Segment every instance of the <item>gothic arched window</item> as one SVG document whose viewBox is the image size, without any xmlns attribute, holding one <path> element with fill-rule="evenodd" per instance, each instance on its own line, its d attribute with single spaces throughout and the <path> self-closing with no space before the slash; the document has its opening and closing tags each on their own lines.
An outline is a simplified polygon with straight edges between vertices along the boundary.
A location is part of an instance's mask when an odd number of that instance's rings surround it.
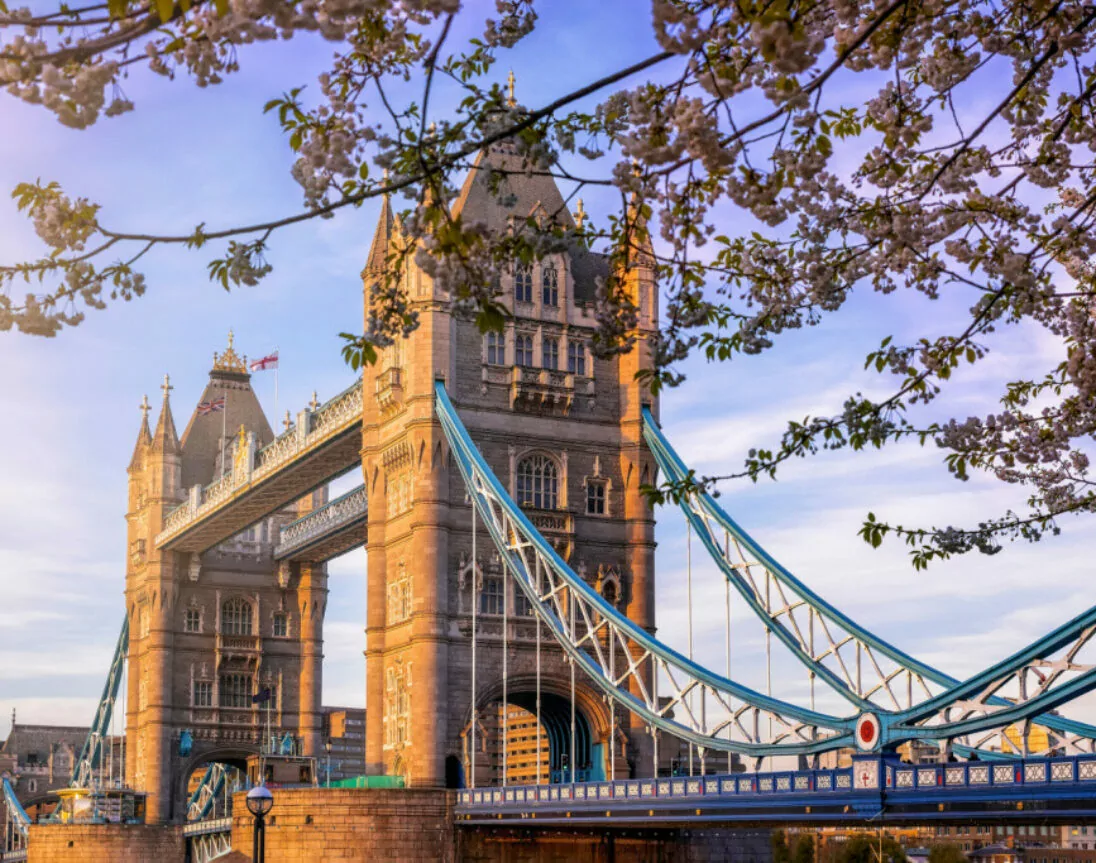
<svg viewBox="0 0 1096 863">
<path fill-rule="evenodd" d="M 530 267 L 518 265 L 514 271 L 515 301 L 530 303 L 532 302 L 532 287 L 533 281 Z"/>
<path fill-rule="evenodd" d="M 542 268 L 542 299 L 544 306 L 559 306 L 558 275 L 556 268 L 550 265 L 547 265 Z"/>
<path fill-rule="evenodd" d="M 546 456 L 537 454 L 526 457 L 518 464 L 516 482 L 517 501 L 519 505 L 542 509 L 552 510 L 557 508 L 559 487 L 559 470 L 555 462 Z"/>
<path fill-rule="evenodd" d="M 241 598 L 233 598 L 224 602 L 222 609 L 221 629 L 223 634 L 230 635 L 239 635 L 250 636 L 252 632 L 252 610 L 250 604 Z"/>
</svg>

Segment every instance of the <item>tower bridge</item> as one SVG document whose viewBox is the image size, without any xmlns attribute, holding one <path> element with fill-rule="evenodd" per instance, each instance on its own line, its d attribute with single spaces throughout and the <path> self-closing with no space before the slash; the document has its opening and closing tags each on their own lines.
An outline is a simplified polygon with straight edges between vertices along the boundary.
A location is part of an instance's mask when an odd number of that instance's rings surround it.
<svg viewBox="0 0 1096 863">
<path fill-rule="evenodd" d="M 655 629 L 655 515 L 641 489 L 660 474 L 680 481 L 690 473 L 659 426 L 659 406 L 637 379 L 649 366 L 659 312 L 652 260 L 644 253 L 620 277 L 637 310 L 633 350 L 608 360 L 592 355 L 597 282 L 610 274 L 608 260 L 575 240 L 564 250 L 503 276 L 500 301 L 509 313 L 502 333 L 485 333 L 451 310 L 444 292 L 412 264 L 404 283 L 421 325 L 333 399 L 308 405 L 275 437 L 251 388 L 246 363 L 231 344 L 214 358 L 209 381 L 181 436 L 177 434 L 167 378 L 154 432 L 146 404 L 129 470 L 125 624 L 92 735 L 72 777 L 75 788 L 95 788 L 103 733 L 117 702 L 126 719 L 125 787 L 143 793 L 148 824 L 183 823 L 193 859 L 205 861 L 227 852 L 241 827 L 224 793 L 229 769 L 276 744 L 305 759 L 322 757 L 321 680 L 328 560 L 364 545 L 367 554 L 366 773 L 402 779 L 413 802 L 420 791 L 453 789 L 452 830 L 519 823 L 525 831 L 581 823 L 601 831 L 646 824 L 863 823 L 868 819 L 1096 817 L 1096 728 L 1061 713 L 1096 685 L 1096 669 L 1085 656 L 1096 628 L 1096 609 L 1086 612 L 964 682 L 917 660 L 831 606 L 763 549 L 710 496 L 691 494 L 679 504 L 690 534 L 726 582 L 727 665 L 716 671 L 673 648 Z M 514 150 L 502 143 L 481 154 L 453 206 L 453 214 L 498 228 L 520 219 L 554 220 L 566 235 L 575 224 L 551 177 L 526 174 Z M 745 607 L 767 644 L 799 663 L 808 682 L 806 704 L 774 696 L 743 684 L 731 668 L 731 595 Z M 386 199 L 364 271 L 366 295 L 406 242 Z M 511 782 L 510 714 L 532 717 L 536 740 L 522 745 L 532 786 Z M 8 860 L 25 856 L 31 830 L 10 785 L 5 785 Z M 895 750 L 914 744 L 937 749 L 942 765 L 900 765 Z M 328 482 L 359 470 L 363 484 L 330 500 Z M 823 758 L 856 752 L 851 768 L 824 767 Z M 503 189 L 493 188 L 488 169 L 509 173 Z M 782 758 L 800 769 L 773 770 Z M 669 776 L 688 762 L 690 777 Z"/>
</svg>

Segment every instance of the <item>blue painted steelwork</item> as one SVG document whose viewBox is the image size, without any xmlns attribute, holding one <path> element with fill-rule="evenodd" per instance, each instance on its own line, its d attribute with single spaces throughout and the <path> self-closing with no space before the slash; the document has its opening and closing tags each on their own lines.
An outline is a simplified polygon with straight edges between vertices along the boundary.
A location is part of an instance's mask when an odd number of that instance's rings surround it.
<svg viewBox="0 0 1096 863">
<path fill-rule="evenodd" d="M 459 418 L 441 382 L 435 384 L 436 412 L 470 495 L 506 567 L 535 610 L 565 652 L 605 694 L 656 729 L 703 747 L 755 756 L 809 754 L 851 745 L 854 719 L 834 717 L 766 696 L 706 669 L 663 644 L 610 605 L 563 561 L 509 496 L 485 462 Z M 746 735 L 751 732 L 740 721 L 747 711 L 754 726 L 753 739 L 738 741 L 715 736 L 726 726 L 704 729 L 683 698 L 696 689 L 705 692 L 719 704 L 734 711 L 734 720 Z M 678 683 L 669 705 L 663 705 L 647 679 L 656 668 Z M 599 635 L 604 629 L 620 647 L 621 665 L 629 666 L 625 672 L 611 672 Z M 760 741 L 759 720 L 762 715 L 778 722 L 784 742 Z M 569 632 L 563 597 L 578 605 L 583 635 Z M 674 705 L 687 715 L 681 722 L 667 716 Z M 638 697 L 627 689 L 631 683 L 643 694 Z M 730 699 L 738 700 L 740 706 L 731 709 Z"/>
<path fill-rule="evenodd" d="M 889 685 L 892 678 L 875 666 L 883 682 L 867 692 L 853 678 L 839 651 L 851 642 L 874 662 L 872 651 L 884 656 L 910 677 L 910 702 L 901 716 L 906 723 L 925 719 L 931 711 L 939 712 L 958 699 L 960 690 L 969 693 L 987 688 L 1005 672 L 1002 662 L 963 684 L 959 680 L 919 661 L 862 627 L 821 598 L 774 559 L 708 495 L 703 493 L 680 499 L 679 504 L 706 550 L 747 604 L 798 660 L 848 701 L 863 710 L 879 711 L 878 697 L 889 693 L 895 709 L 900 707 Z M 729 558 L 729 547 L 732 540 L 746 556 L 757 562 L 775 581 L 795 594 L 790 601 L 781 595 L 783 606 L 775 613 L 761 604 L 756 587 L 750 584 Z M 1065 738 L 1058 743 L 1068 745 L 1075 751 L 1096 751 L 1096 727 L 1054 715 L 1034 715 L 1031 709 L 1017 712 L 1015 718 L 1033 721 Z M 644 438 L 661 468 L 671 482 L 685 481 L 694 476 L 674 450 L 648 409 L 644 409 Z M 1091 611 L 1044 637 L 1009 659 L 1017 667 L 1024 652 L 1032 659 L 1044 657 L 1084 635 L 1084 620 Z M 795 622 L 793 608 L 805 604 L 825 624 L 843 630 L 821 653 L 811 650 Z M 928 699 L 916 708 L 912 701 L 912 681 L 917 680 L 919 692 Z M 985 701 L 991 707 L 1006 709 L 1010 701 L 995 695 Z M 977 722 L 967 726 L 967 733 L 1002 724 Z M 1052 710 L 1051 701 L 1058 705 L 1073 696 L 1045 700 L 1041 709 Z M 727 541 L 722 549 L 714 528 L 723 529 Z M 932 683 L 951 692 L 932 693 L 926 683 Z M 942 735 L 917 733 L 913 736 L 930 737 Z M 881 716 L 885 728 L 893 721 Z M 955 747 L 970 753 L 974 747 Z M 1002 744 L 1012 745 L 1001 734 Z"/>
<path fill-rule="evenodd" d="M 109 733 L 111 719 L 123 676 L 128 645 L 129 621 L 127 616 L 123 622 L 106 682 L 90 729 L 80 754 L 74 765 L 69 787 L 91 789 L 96 779 L 96 771 L 101 763 L 103 744 Z"/>
<path fill-rule="evenodd" d="M 221 816 L 230 814 L 231 806 L 231 794 L 244 786 L 244 778 L 241 772 L 235 767 L 218 762 L 212 762 L 207 765 L 206 771 L 188 801 L 186 819 L 191 822 L 199 821 L 217 816 L 217 801 L 222 801 Z"/>
<path fill-rule="evenodd" d="M 881 757 L 857 758 L 851 768 L 592 782 L 567 786 L 534 785 L 459 791 L 456 812 L 459 823 L 499 824 L 500 820 L 520 820 L 524 827 L 550 826 L 557 818 L 580 824 L 584 819 L 620 824 L 689 821 L 745 821 L 847 823 L 890 821 L 923 822 L 977 818 L 981 821 L 1090 818 L 1096 815 L 1096 756 L 1052 759 L 1017 759 L 1007 763 L 966 762 L 937 765 L 912 765 Z"/>
<path fill-rule="evenodd" d="M 24 848 L 29 829 L 30 818 L 16 796 L 7 776 L 1 779 L 3 801 L 7 812 L 7 823 L 9 827 L 9 833 L 13 830 L 21 838 L 21 842 Z M 9 835 L 9 840 L 15 840 L 17 836 Z M 19 850 L 13 847 L 4 850 L 10 851 Z"/>
<path fill-rule="evenodd" d="M 912 739 L 950 739 L 1023 722 L 1096 688 L 1096 668 L 1073 666 L 1073 656 L 1096 632 L 1096 609 L 1089 610 L 1001 662 L 917 706 L 887 712 L 857 695 L 857 706 L 868 705 L 870 716 L 837 717 L 805 709 L 757 692 L 699 666 L 636 626 L 572 571 L 507 494 L 465 429 L 441 382 L 435 383 L 435 409 L 470 497 L 507 569 L 558 643 L 604 693 L 655 728 L 704 748 L 763 756 L 767 754 L 808 754 L 848 746 L 859 720 L 869 719 L 878 726 L 866 741 L 857 737 L 856 743 L 871 751 Z M 694 508 L 686 508 L 686 514 L 745 597 L 756 605 L 756 586 L 752 590 L 719 552 L 705 521 Z M 731 717 L 709 729 L 702 709 L 698 721 L 689 694 L 697 690 L 727 710 Z M 622 657 L 639 657 L 620 678 L 608 665 L 602 640 L 605 634 L 614 646 L 619 642 Z M 684 719 L 671 718 L 657 696 L 658 679 L 663 676 L 672 683 L 670 706 L 682 708 Z M 757 718 L 763 715 L 784 725 L 779 739 L 763 739 Z M 996 694 L 1010 680 L 1016 680 L 1025 697 L 1015 702 L 997 699 Z M 649 431 L 655 427 L 647 412 L 648 440 L 666 460 L 669 445 Z M 818 660 L 802 654 L 802 637 L 793 638 L 786 628 L 789 643 L 805 658 L 822 668 Z M 1034 693 L 1026 693 L 1026 675 L 1034 672 L 1040 681 Z M 1064 662 L 1051 663 L 1048 658 L 1065 647 L 1071 650 Z M 580 607 L 582 632 L 576 632 L 572 599 Z M 744 708 L 754 720 L 752 734 L 740 721 Z M 845 694 L 849 687 L 831 673 L 826 681 L 835 681 Z M 679 459 L 670 465 L 679 479 L 684 468 Z M 648 661 L 647 681 L 637 667 Z M 1066 671 L 1082 671 L 1070 680 L 1062 677 Z M 836 611 L 825 605 L 825 615 L 835 619 Z M 731 740 L 736 728 L 745 740 Z M 771 558 L 765 559 L 766 567 L 779 567 Z M 768 623 L 774 616 L 760 609 Z M 872 636 L 871 648 L 883 644 Z M 736 713 L 731 699 L 742 703 Z M 764 554 L 761 549 L 751 546 L 751 553 Z M 841 616 L 842 626 L 853 624 Z M 798 591 L 808 592 L 796 581 Z"/>
<path fill-rule="evenodd" d="M 916 706 L 893 710 L 879 709 L 830 672 L 825 678 L 844 694 L 855 695 L 855 706 L 871 708 L 859 717 L 841 718 L 806 709 L 754 691 L 702 667 L 658 641 L 613 608 L 563 561 L 504 490 L 469 436 L 440 381 L 435 386 L 437 414 L 471 498 L 509 572 L 564 651 L 607 696 L 657 729 L 704 748 L 752 755 L 811 754 L 852 744 L 852 729 L 865 719 L 877 724 L 877 731 L 855 742 L 872 751 L 913 739 L 947 740 L 1031 719 L 1096 688 L 1096 668 L 1074 665 L 1073 656 L 1096 632 L 1095 607 L 1006 659 Z M 717 509 L 729 529 L 737 527 L 706 497 L 708 511 L 686 506 L 686 514 L 715 558 L 768 625 L 774 621 L 771 611 L 758 607 L 758 588 L 749 585 L 719 552 L 706 519 Z M 684 467 L 658 434 L 648 412 L 646 437 L 674 478 L 681 478 Z M 688 696 L 698 690 L 728 712 L 729 717 L 709 729 L 702 709 L 699 721 Z M 619 677 L 610 669 L 602 643 L 604 637 L 615 647 L 619 641 L 622 657 L 631 657 L 628 672 Z M 826 616 L 848 629 L 854 625 L 780 569 L 784 581 L 818 602 Z M 671 683 L 670 706 L 682 709 L 683 720 L 671 718 L 656 693 L 660 676 Z M 829 672 L 817 657 L 805 655 L 802 635 L 783 628 L 788 642 L 803 660 Z M 782 722 L 781 736 L 762 739 L 758 717 Z M 1014 702 L 995 697 L 1004 685 L 1015 679 L 1024 697 Z M 1040 679 L 1033 694 L 1026 691 L 1026 675 Z M 1065 661 L 1050 661 L 1050 655 L 1069 648 Z M 754 721 L 752 732 L 740 721 L 745 710 Z M 763 560 L 770 572 L 780 568 L 767 554 Z M 869 634 L 868 648 L 880 648 L 884 643 Z M 572 600 L 581 613 L 578 632 Z M 749 552 L 761 556 L 765 552 L 752 544 Z M 731 738 L 736 729 L 745 739 L 739 742 Z M 1065 672 L 1082 672 L 1067 680 Z M 742 702 L 736 713 L 732 698 Z M 907 669 L 912 676 L 922 667 Z"/>
</svg>

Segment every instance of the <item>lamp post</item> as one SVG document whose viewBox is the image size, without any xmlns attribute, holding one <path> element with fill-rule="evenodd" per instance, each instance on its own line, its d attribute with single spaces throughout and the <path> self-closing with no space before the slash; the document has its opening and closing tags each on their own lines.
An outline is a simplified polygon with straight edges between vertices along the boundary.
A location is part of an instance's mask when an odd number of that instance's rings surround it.
<svg viewBox="0 0 1096 863">
<path fill-rule="evenodd" d="M 326 759 L 326 787 L 330 788 L 331 753 L 332 747 L 332 743 L 331 739 L 327 739 L 325 743 Z"/>
<path fill-rule="evenodd" d="M 246 804 L 248 809 L 254 817 L 253 846 L 252 863 L 265 863 L 265 817 L 271 810 L 274 802 L 272 793 L 262 784 L 251 789 L 246 796 Z"/>
</svg>

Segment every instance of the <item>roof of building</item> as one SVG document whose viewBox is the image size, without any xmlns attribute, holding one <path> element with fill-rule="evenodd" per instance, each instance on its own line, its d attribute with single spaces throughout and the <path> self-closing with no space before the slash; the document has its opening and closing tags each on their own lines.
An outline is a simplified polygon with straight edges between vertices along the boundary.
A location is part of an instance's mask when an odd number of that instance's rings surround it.
<svg viewBox="0 0 1096 863">
<path fill-rule="evenodd" d="M 199 399 L 199 405 L 224 397 L 225 405 L 223 410 L 201 413 L 196 405 L 182 437 L 182 484 L 184 489 L 197 485 L 207 485 L 220 475 L 222 440 L 227 439 L 230 446 L 241 425 L 250 432 L 254 432 L 258 447 L 264 446 L 274 440 L 274 434 L 251 385 L 246 363 L 234 350 L 232 333 L 225 353 L 215 355 L 208 382 Z"/>
<path fill-rule="evenodd" d="M 534 172 L 512 145 L 503 143 L 494 145 L 478 154 L 453 207 L 453 214 L 468 222 L 479 222 L 496 232 L 506 231 L 512 219 L 522 221 L 531 216 L 556 222 L 565 230 L 574 230 L 576 225 L 553 177 L 544 172 Z M 596 297 L 598 279 L 609 275 L 609 261 L 605 255 L 589 250 L 574 240 L 567 249 L 574 286 L 574 300 L 579 303 L 591 303 Z M 389 200 L 385 195 L 363 275 L 383 273 L 396 226 Z"/>
<path fill-rule="evenodd" d="M 82 746 L 89 732 L 89 727 L 13 724 L 10 734 L 0 746 L 0 754 L 21 755 L 33 752 L 48 753 L 52 748 L 62 744 L 78 747 Z"/>
<path fill-rule="evenodd" d="M 992 844 L 967 852 L 967 856 L 972 858 L 987 857 L 1005 854 L 1015 854 L 1017 850 L 1003 844 Z"/>
<path fill-rule="evenodd" d="M 553 177 L 545 172 L 534 172 L 523 156 L 517 153 L 513 145 L 497 144 L 478 154 L 452 210 L 466 222 L 483 222 L 489 229 L 500 232 L 508 229 L 511 219 L 523 220 L 533 217 L 554 221 L 566 230 L 574 230 L 576 225 Z M 606 255 L 590 251 L 577 242 L 572 242 L 568 249 L 574 285 L 575 301 L 581 303 L 592 302 L 596 295 L 596 279 L 610 274 Z"/>
</svg>

